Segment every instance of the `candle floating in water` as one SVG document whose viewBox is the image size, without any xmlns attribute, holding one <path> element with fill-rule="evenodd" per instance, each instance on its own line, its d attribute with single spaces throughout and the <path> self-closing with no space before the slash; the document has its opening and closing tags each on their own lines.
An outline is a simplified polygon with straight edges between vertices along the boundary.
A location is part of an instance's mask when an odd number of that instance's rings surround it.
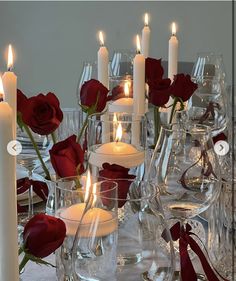
<svg viewBox="0 0 236 281">
<path fill-rule="evenodd" d="M 125 97 L 118 99 L 113 102 L 109 105 L 109 112 L 123 112 L 132 114 L 133 112 L 133 97 L 132 99 L 129 95 L 130 90 L 129 89 L 129 83 L 127 80 L 124 85 L 124 91 Z"/>
<path fill-rule="evenodd" d="M 102 164 L 106 162 L 110 164 L 116 164 L 128 168 L 134 167 L 138 166 L 144 162 L 144 155 L 145 157 L 144 151 L 140 151 L 134 146 L 130 144 L 121 141 L 122 135 L 122 127 L 120 122 L 117 128 L 115 141 L 99 145 L 95 145 L 90 153 L 89 163 L 98 167 L 102 167 Z"/>
<path fill-rule="evenodd" d="M 98 199 L 99 194 L 97 191 L 97 183 L 91 185 L 91 175 L 89 169 L 87 173 L 84 193 L 84 203 L 78 203 L 71 206 L 67 208 L 59 210 L 58 214 L 61 219 L 66 223 L 67 236 L 73 236 L 76 234 L 79 223 L 80 224 L 79 237 L 101 237 L 109 235 L 117 230 L 117 219 L 112 211 L 108 211 L 101 208 L 95 207 Z M 85 208 L 88 208 L 86 212 L 84 214 Z M 83 196 L 80 197 L 83 198 Z"/>
<path fill-rule="evenodd" d="M 102 237 L 110 234 L 117 230 L 117 220 L 111 212 L 104 210 L 100 208 L 90 208 L 86 213 L 83 218 L 81 223 L 79 235 L 82 237 L 90 237 L 94 235 L 94 232 L 96 237 Z M 78 225 L 81 220 L 83 212 L 85 208 L 86 203 L 79 203 L 74 205 L 73 205 L 66 209 L 61 211 L 59 214 L 60 218 L 65 222 L 67 231 L 67 235 L 75 236 Z"/>
</svg>

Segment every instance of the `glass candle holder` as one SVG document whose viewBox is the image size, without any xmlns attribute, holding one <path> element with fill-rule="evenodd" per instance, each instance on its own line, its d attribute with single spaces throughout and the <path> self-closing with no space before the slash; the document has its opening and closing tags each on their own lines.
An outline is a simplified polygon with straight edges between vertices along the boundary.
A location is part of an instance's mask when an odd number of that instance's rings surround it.
<svg viewBox="0 0 236 281">
<path fill-rule="evenodd" d="M 117 185 L 115 182 L 106 180 L 88 185 L 87 183 L 81 187 L 81 182 L 78 177 L 62 178 L 57 181 L 56 194 L 56 215 L 64 221 L 66 225 L 66 237 L 61 248 L 57 251 L 56 258 L 57 256 L 58 276 L 59 280 L 101 280 L 111 280 L 116 270 L 116 259 L 117 237 L 118 222 L 117 203 Z"/>
<path fill-rule="evenodd" d="M 93 176 L 97 176 L 96 170 L 103 168 L 103 164 L 105 163 L 118 165 L 128 169 L 136 169 L 136 168 L 144 165 L 146 144 L 146 118 L 142 116 L 136 116 L 122 113 L 118 114 L 109 112 L 107 120 L 102 120 L 100 115 L 94 115 L 89 118 L 88 127 L 88 161 L 91 166 L 93 172 Z M 104 143 L 104 139 L 108 140 Z M 106 137 L 104 138 L 104 133 Z"/>
</svg>

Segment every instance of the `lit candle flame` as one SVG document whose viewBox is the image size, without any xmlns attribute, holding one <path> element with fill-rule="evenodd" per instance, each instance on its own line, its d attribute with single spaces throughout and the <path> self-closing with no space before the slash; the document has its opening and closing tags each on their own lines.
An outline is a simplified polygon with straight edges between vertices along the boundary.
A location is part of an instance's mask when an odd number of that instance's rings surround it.
<svg viewBox="0 0 236 281">
<path fill-rule="evenodd" d="M 149 24 L 149 17 L 148 13 L 145 13 L 144 18 L 144 22 L 145 26 L 148 26 Z"/>
<path fill-rule="evenodd" d="M 172 24 L 172 35 L 175 36 L 176 34 L 176 24 L 174 21 Z"/>
<path fill-rule="evenodd" d="M 88 168 L 86 180 L 85 192 L 85 196 L 84 201 L 86 202 L 88 201 L 90 196 L 91 180 L 91 174 L 89 169 Z"/>
<path fill-rule="evenodd" d="M 99 37 L 100 45 L 103 46 L 104 46 L 104 39 L 103 32 L 101 31 L 99 31 Z"/>
<path fill-rule="evenodd" d="M 8 60 L 7 67 L 9 71 L 13 68 L 13 56 L 12 47 L 10 43 L 8 50 Z"/>
<path fill-rule="evenodd" d="M 129 82 L 125 82 L 124 87 L 124 89 L 125 97 L 129 97 Z"/>
<path fill-rule="evenodd" d="M 0 77 L 0 100 L 1 102 L 4 98 L 4 91 L 3 84 L 1 76 Z"/>
<path fill-rule="evenodd" d="M 140 39 L 139 35 L 136 35 L 136 47 L 137 53 L 140 53 L 141 51 L 141 46 Z"/>
<path fill-rule="evenodd" d="M 120 122 L 119 124 L 116 131 L 116 139 L 115 137 L 116 142 L 119 142 L 121 140 L 122 136 L 122 126 Z"/>
<path fill-rule="evenodd" d="M 93 186 L 92 195 L 93 193 L 93 199 L 92 206 L 93 208 L 97 200 L 97 186 L 96 182 Z"/>
<path fill-rule="evenodd" d="M 117 124 L 118 122 L 117 115 L 115 113 L 113 119 L 114 124 Z"/>
</svg>

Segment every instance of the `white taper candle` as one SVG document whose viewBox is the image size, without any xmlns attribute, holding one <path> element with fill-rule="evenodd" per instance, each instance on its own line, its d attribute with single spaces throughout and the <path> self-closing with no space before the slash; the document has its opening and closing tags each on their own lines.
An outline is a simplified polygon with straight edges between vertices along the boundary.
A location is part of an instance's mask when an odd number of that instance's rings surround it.
<svg viewBox="0 0 236 281">
<path fill-rule="evenodd" d="M 150 41 L 150 33 L 151 33 L 149 25 L 149 16 L 146 12 L 144 18 L 144 24 L 145 24 L 143 29 L 142 30 L 142 38 L 141 47 L 141 51 L 145 58 L 149 57 Z"/>
<path fill-rule="evenodd" d="M 8 71 L 4 73 L 2 78 L 4 87 L 5 97 L 5 101 L 9 104 L 12 109 L 13 113 L 13 125 L 14 139 L 16 138 L 16 134 L 17 114 L 17 77 L 13 71 L 12 72 L 13 64 L 13 54 L 11 45 L 9 45 L 8 54 L 8 63 L 7 65 Z"/>
<path fill-rule="evenodd" d="M 13 140 L 13 113 L 11 108 L 7 102 L 1 100 L 0 105 L 0 195 L 0 235 L 0 280 L 19 281 L 18 251 L 17 228 L 17 216 L 16 183 L 16 166 L 15 157 L 9 154 L 7 150 L 7 146 L 10 141 Z M 1 97 L 4 96 L 1 77 L 0 78 L 0 93 Z"/>
</svg>

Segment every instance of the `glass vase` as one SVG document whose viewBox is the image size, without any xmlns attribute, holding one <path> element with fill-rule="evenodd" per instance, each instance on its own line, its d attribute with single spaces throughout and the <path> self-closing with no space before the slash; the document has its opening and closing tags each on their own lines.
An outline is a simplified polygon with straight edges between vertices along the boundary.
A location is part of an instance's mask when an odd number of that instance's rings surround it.
<svg viewBox="0 0 236 281">
<path fill-rule="evenodd" d="M 78 177 L 62 178 L 57 181 L 56 194 L 56 215 L 64 221 L 66 225 L 66 237 L 62 245 L 56 255 L 58 268 L 57 272 L 58 280 L 66 281 L 83 280 L 91 281 L 94 280 L 114 280 L 116 268 L 117 229 L 117 184 L 112 181 L 102 181 L 89 184 L 88 180 L 86 185 L 82 185 Z"/>
</svg>

